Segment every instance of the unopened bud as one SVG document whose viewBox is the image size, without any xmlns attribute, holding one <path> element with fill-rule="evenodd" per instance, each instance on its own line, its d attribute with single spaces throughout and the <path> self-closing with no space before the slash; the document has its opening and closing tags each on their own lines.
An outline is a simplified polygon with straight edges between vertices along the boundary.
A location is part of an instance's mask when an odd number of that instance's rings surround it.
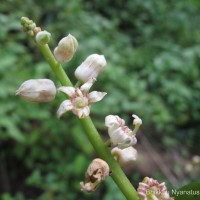
<svg viewBox="0 0 200 200">
<path fill-rule="evenodd" d="M 96 160 L 95 158 L 89 166 L 86 173 L 86 181 L 85 185 L 82 181 L 80 184 L 81 186 L 81 190 L 84 191 L 91 192 L 95 191 L 102 181 L 105 180 L 106 177 L 110 175 L 110 172 L 108 164 L 103 160 L 98 158 Z"/>
<path fill-rule="evenodd" d="M 93 54 L 89 56 L 88 56 L 84 62 L 79 66 L 78 67 L 75 72 L 75 75 L 78 80 L 82 82 L 86 82 L 90 79 L 93 78 L 97 78 L 97 77 L 102 70 L 103 70 L 106 65 L 106 61 L 104 56 L 103 55 Z"/>
<path fill-rule="evenodd" d="M 40 30 L 41 32 L 41 28 L 36 26 L 36 25 L 33 21 L 26 17 L 21 17 L 21 21 L 22 29 L 25 33 L 26 31 L 28 35 L 32 36 L 36 36 L 36 35 Z"/>
<path fill-rule="evenodd" d="M 19 87 L 20 88 L 16 91 L 16 95 L 18 95 L 24 99 L 30 102 L 49 102 L 54 100 L 56 93 L 56 88 L 54 84 L 51 80 L 47 79 L 31 79 L 26 81 Z"/>
<path fill-rule="evenodd" d="M 36 25 L 33 21 L 26 17 L 22 17 L 21 20 L 21 24 L 23 28 L 23 30 L 29 34 L 33 32 L 33 30 L 36 26 Z"/>
<path fill-rule="evenodd" d="M 57 60 L 57 61 L 62 62 L 67 62 L 71 60 L 78 46 L 78 43 L 75 37 L 70 34 L 69 35 L 60 40 L 57 47 L 54 50 L 54 55 Z"/>
<path fill-rule="evenodd" d="M 121 149 L 117 147 L 113 148 L 111 151 L 112 154 L 116 159 L 121 166 L 125 166 L 134 162 L 137 158 L 137 150 L 131 146 L 132 147 L 124 148 L 126 149 Z"/>
<path fill-rule="evenodd" d="M 142 125 L 142 121 L 137 115 L 133 114 L 132 117 L 134 118 L 133 123 L 133 125 L 138 126 Z"/>
<path fill-rule="evenodd" d="M 50 39 L 51 35 L 49 32 L 45 31 L 41 31 L 37 33 L 36 38 L 36 42 L 40 45 L 44 45 L 48 43 Z"/>
</svg>

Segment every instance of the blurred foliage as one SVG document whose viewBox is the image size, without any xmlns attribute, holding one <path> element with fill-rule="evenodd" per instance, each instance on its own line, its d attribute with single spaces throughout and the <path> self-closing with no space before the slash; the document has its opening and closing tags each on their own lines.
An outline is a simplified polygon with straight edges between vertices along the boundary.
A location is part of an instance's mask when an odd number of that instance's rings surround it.
<svg viewBox="0 0 200 200">
<path fill-rule="evenodd" d="M 1 80 L 0 89 L 0 189 L 0 193 L 2 200 L 45 199 L 50 200 L 54 199 L 59 200 L 65 199 L 72 200 L 79 198 L 83 199 L 124 200 L 120 193 L 110 178 L 95 194 L 85 194 L 80 191 L 79 182 L 84 179 L 84 173 L 91 160 L 95 155 L 77 120 L 69 112 L 59 121 L 55 115 L 57 109 L 64 96 L 58 95 L 57 100 L 50 104 L 31 104 L 14 96 L 16 90 L 23 81 L 32 78 L 51 78 L 59 86 L 58 82 L 32 40 L 26 34 L 21 32 L 20 17 L 26 16 L 34 20 L 37 24 L 53 35 L 49 46 L 53 49 L 59 39 L 70 32 L 79 40 L 79 48 L 72 61 L 63 66 L 75 84 L 74 69 L 91 53 L 104 54 L 108 63 L 107 67 L 93 87 L 108 94 L 105 99 L 92 107 L 92 118 L 104 137 L 108 137 L 104 125 L 104 117 L 109 114 L 117 114 L 131 124 L 131 114 L 135 113 L 143 119 L 143 131 L 152 143 L 169 153 L 182 146 L 184 157 L 199 153 L 198 143 L 200 139 L 199 131 L 200 109 L 200 44 L 200 2 L 196 0 L 169 1 L 159 0 L 149 0 L 145 1 L 133 0 L 124 1 L 98 0 L 91 1 L 87 0 L 68 1 L 62 0 L 36 1 L 7 0 L 0 4 L 0 76 Z"/>
<path fill-rule="evenodd" d="M 199 198 L 200 192 L 200 182 L 194 182 L 192 183 L 187 185 L 181 188 L 176 191 L 173 191 L 175 195 L 174 194 L 175 200 L 195 200 Z"/>
</svg>

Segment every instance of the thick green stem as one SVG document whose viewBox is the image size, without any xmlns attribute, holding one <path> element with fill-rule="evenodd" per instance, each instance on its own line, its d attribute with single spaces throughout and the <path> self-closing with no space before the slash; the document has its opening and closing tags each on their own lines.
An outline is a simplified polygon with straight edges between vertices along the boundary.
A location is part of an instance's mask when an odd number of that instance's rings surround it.
<svg viewBox="0 0 200 200">
<path fill-rule="evenodd" d="M 128 179 L 111 154 L 109 150 L 104 143 L 94 125 L 90 117 L 85 117 L 87 118 L 80 119 L 82 126 L 86 133 L 89 140 L 93 146 L 93 147 L 99 156 L 100 157 L 107 162 L 109 166 L 112 173 L 112 177 L 113 179 L 116 183 L 127 199 L 128 200 L 137 200 L 138 198 L 137 192 Z M 39 48 L 47 61 L 58 78 L 62 85 L 68 86 L 72 86 L 72 84 L 62 67 L 61 64 L 56 61 L 51 51 L 48 46 L 49 45 L 38 45 Z"/>
</svg>

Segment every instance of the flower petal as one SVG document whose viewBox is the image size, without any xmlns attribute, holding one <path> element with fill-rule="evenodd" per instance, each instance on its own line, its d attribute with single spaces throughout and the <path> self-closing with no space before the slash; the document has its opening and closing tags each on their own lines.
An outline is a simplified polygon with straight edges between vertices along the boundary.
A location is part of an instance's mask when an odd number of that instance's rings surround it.
<svg viewBox="0 0 200 200">
<path fill-rule="evenodd" d="M 117 127 L 123 126 L 125 123 L 123 119 L 119 118 L 119 116 L 115 115 L 108 115 L 107 117 L 106 115 L 105 122 L 105 126 L 108 127 L 112 127 L 114 125 Z"/>
<path fill-rule="evenodd" d="M 104 97 L 107 93 L 105 92 L 100 92 L 94 91 L 90 93 L 89 94 L 89 102 L 92 103 L 97 102 L 103 99 Z"/>
<path fill-rule="evenodd" d="M 75 93 L 75 88 L 70 86 L 69 87 L 63 86 L 61 87 L 60 88 L 59 86 L 58 91 L 62 92 L 66 94 L 70 97 L 72 97 Z"/>
<path fill-rule="evenodd" d="M 92 78 L 90 79 L 80 87 L 80 90 L 83 92 L 88 92 L 92 86 L 93 84 L 96 80 L 95 78 Z"/>
<path fill-rule="evenodd" d="M 62 102 L 59 107 L 57 113 L 58 118 L 59 118 L 66 112 L 73 109 L 74 108 L 73 105 L 70 100 L 66 100 Z"/>
<path fill-rule="evenodd" d="M 124 133 L 124 130 L 120 127 L 116 129 L 113 131 L 112 129 L 111 131 L 109 127 L 108 132 L 108 133 L 110 137 L 111 141 L 114 145 L 118 145 L 119 143 L 123 143 L 131 137 Z"/>
</svg>

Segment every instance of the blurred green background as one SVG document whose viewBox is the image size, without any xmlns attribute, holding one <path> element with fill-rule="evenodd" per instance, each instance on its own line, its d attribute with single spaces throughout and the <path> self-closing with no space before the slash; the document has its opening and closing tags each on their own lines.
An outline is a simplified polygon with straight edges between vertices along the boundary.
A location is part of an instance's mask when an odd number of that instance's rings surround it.
<svg viewBox="0 0 200 200">
<path fill-rule="evenodd" d="M 84 175 L 88 165 L 96 156 L 78 121 L 70 112 L 58 120 L 55 113 L 65 95 L 59 94 L 54 102 L 49 104 L 35 104 L 26 102 L 15 96 L 15 91 L 24 80 L 35 78 L 51 78 L 59 88 L 59 83 L 36 47 L 33 40 L 20 30 L 20 17 L 26 16 L 32 19 L 45 30 L 51 32 L 52 36 L 50 46 L 52 50 L 61 38 L 69 33 L 75 36 L 79 43 L 78 50 L 72 61 L 63 66 L 75 84 L 74 69 L 89 55 L 95 53 L 106 55 L 107 67 L 93 87 L 94 90 L 104 91 L 108 93 L 104 100 L 92 106 L 92 118 L 105 141 L 108 137 L 104 122 L 105 115 L 116 114 L 125 119 L 130 128 L 132 122 L 131 115 L 135 113 L 144 120 L 141 130 L 138 134 L 138 144 L 134 146 L 138 151 L 139 157 L 136 163 L 124 169 L 134 186 L 138 187 L 138 182 L 142 180 L 144 176 L 150 176 L 167 183 L 168 188 L 177 188 L 192 181 L 200 179 L 200 152 L 199 148 L 200 136 L 200 0 L 183 0 L 179 1 L 171 0 L 149 0 L 143 1 L 137 0 L 117 1 L 105 0 L 67 0 L 50 0 L 46 1 L 36 0 L 1 0 L 0 7 L 0 100 L 0 199 L 5 200 L 70 200 L 81 199 L 124 200 L 123 196 L 111 178 L 107 179 L 95 193 L 87 194 L 80 192 L 79 182 L 84 180 Z"/>
</svg>

